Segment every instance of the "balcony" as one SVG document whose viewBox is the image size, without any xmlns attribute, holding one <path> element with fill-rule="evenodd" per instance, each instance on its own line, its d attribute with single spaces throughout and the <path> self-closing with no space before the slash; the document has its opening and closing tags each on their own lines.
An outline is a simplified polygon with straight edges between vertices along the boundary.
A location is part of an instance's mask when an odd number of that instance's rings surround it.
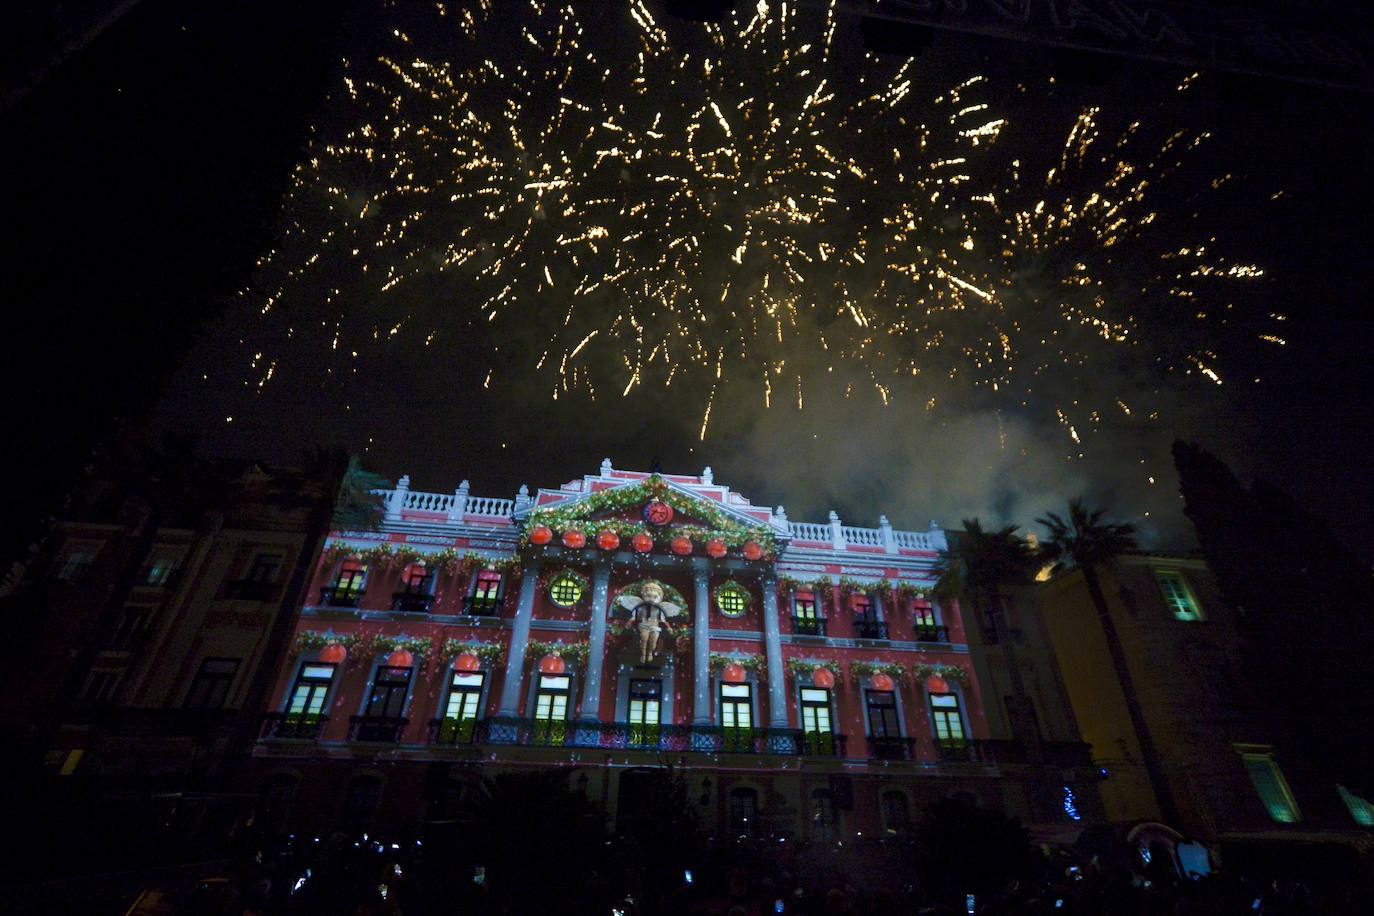
<svg viewBox="0 0 1374 916">
<path fill-rule="evenodd" d="M 889 640 L 888 626 L 886 622 L 874 620 L 866 617 L 855 617 L 853 623 L 855 638 L 875 640 Z"/>
<path fill-rule="evenodd" d="M 352 741 L 386 743 L 398 743 L 409 721 L 407 717 L 355 715 L 350 717 L 348 740 Z"/>
<path fill-rule="evenodd" d="M 690 752 L 835 756 L 843 753 L 844 736 L 809 734 L 791 729 L 781 729 L 587 722 L 498 717 L 480 720 L 433 720 L 430 724 L 430 742 L 438 745 L 463 746 L 473 744 L 649 750 L 657 752 Z"/>
<path fill-rule="evenodd" d="M 151 566 L 141 570 L 135 583 L 135 587 L 172 589 L 180 582 L 182 572 L 181 568 L 174 568 Z"/>
<path fill-rule="evenodd" d="M 914 639 L 919 642 L 926 642 L 949 643 L 949 631 L 947 626 L 928 624 L 916 624 L 914 628 Z"/>
<path fill-rule="evenodd" d="M 444 718 L 431 720 L 429 725 L 428 742 L 433 745 L 448 746 L 468 746 L 478 743 L 478 739 L 482 732 L 481 725 L 483 720 L 471 719 Z"/>
<path fill-rule="evenodd" d="M 255 601 L 260 602 L 272 600 L 275 596 L 276 584 L 268 581 L 248 580 L 237 580 L 227 583 L 225 590 L 225 598 L 232 600 Z"/>
<path fill-rule="evenodd" d="M 822 618 L 792 616 L 792 630 L 795 635 L 818 637 L 826 637 L 826 619 Z"/>
<path fill-rule="evenodd" d="M 261 737 L 265 739 L 317 740 L 321 730 L 329 717 L 323 714 L 299 713 L 269 713 L 264 716 Z"/>
<path fill-rule="evenodd" d="M 417 613 L 427 614 L 431 611 L 434 600 L 433 595 L 416 592 L 403 591 L 392 594 L 392 610 L 396 612 Z"/>
<path fill-rule="evenodd" d="M 363 593 L 362 589 L 354 589 L 333 585 L 321 587 L 320 596 L 320 602 L 322 606 L 346 608 L 359 608 Z"/>
<path fill-rule="evenodd" d="M 833 757 L 846 757 L 847 736 L 825 732 L 804 732 L 801 736 L 801 755 L 806 756 Z"/>
<path fill-rule="evenodd" d="M 891 736 L 869 736 L 867 739 L 868 755 L 871 759 L 890 760 L 914 760 L 914 739 L 909 737 Z"/>
<path fill-rule="evenodd" d="M 993 763 L 996 757 L 990 742 L 961 738 L 935 738 L 934 743 L 939 760 L 946 762 Z"/>
<path fill-rule="evenodd" d="M 468 599 L 464 606 L 463 613 L 470 616 L 487 617 L 498 617 L 500 614 L 502 599 L 498 597 L 491 597 L 475 596 Z"/>
</svg>

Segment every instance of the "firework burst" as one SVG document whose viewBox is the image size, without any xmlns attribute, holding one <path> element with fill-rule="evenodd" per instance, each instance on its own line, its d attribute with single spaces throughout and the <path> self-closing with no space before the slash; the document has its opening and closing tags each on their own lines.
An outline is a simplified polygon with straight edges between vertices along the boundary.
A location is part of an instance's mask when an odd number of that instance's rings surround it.
<svg viewBox="0 0 1374 916">
<path fill-rule="evenodd" d="M 550 395 L 628 396 L 637 386 L 675 384 L 699 403 L 702 438 L 724 385 L 746 385 L 762 404 L 805 403 L 808 386 L 831 385 L 929 409 L 967 402 L 1054 417 L 1074 443 L 1105 414 L 1149 417 L 1153 406 L 1128 403 L 1110 380 L 1130 372 L 1220 382 L 1217 323 L 1225 320 L 1246 339 L 1282 343 L 1271 316 L 1247 323 L 1232 313 L 1232 288 L 1262 276 L 1260 267 L 1228 260 L 1194 220 L 1174 235 L 1154 199 L 1207 134 L 1178 132 L 1151 143 L 1138 121 L 1107 135 L 1095 108 L 1075 117 L 1055 162 L 1033 166 L 1008 148 L 1009 121 L 990 101 L 994 89 L 979 75 L 931 92 L 912 63 L 855 53 L 842 65 L 836 8 L 803 11 L 762 0 L 716 26 L 666 20 L 642 0 L 607 9 L 530 1 L 519 16 L 486 2 L 427 9 L 425 21 L 396 22 L 392 48 L 373 63 L 347 67 L 341 131 L 317 142 L 296 173 L 280 246 L 262 259 L 255 289 L 244 292 L 276 335 L 321 332 L 322 344 L 346 359 L 405 336 L 443 347 L 446 335 L 481 335 L 492 342 L 488 386 L 516 373 L 544 378 Z M 259 346 L 252 357 L 259 388 L 277 371 L 270 346 Z"/>
</svg>

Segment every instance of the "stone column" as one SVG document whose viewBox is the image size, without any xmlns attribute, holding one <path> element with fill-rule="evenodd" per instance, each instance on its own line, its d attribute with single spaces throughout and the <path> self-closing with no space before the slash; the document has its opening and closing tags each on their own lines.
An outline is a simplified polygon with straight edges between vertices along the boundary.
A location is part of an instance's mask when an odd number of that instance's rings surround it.
<svg viewBox="0 0 1374 916">
<path fill-rule="evenodd" d="M 522 578 L 513 628 L 507 655 L 505 678 L 503 684 L 498 717 L 516 717 L 519 713 L 519 705 L 522 688 L 526 649 L 529 639 L 539 568 L 538 561 L 530 560 L 525 563 L 522 569 Z"/>
<path fill-rule="evenodd" d="M 599 721 L 599 703 L 601 695 L 601 681 L 604 668 L 605 645 L 607 628 L 609 578 L 611 567 L 607 561 L 598 561 L 593 570 L 588 655 L 583 692 L 580 720 L 591 722 Z"/>
<path fill-rule="evenodd" d="M 703 563 L 694 570 L 695 591 L 693 612 L 694 636 L 694 692 L 695 699 L 693 724 L 698 725 L 710 725 L 714 717 L 710 685 L 709 654 L 710 634 L 709 571 Z"/>
<path fill-rule="evenodd" d="M 786 681 L 782 658 L 776 576 L 771 569 L 760 578 L 763 594 L 763 622 L 770 697 L 770 728 L 789 728 L 786 692 Z"/>
</svg>

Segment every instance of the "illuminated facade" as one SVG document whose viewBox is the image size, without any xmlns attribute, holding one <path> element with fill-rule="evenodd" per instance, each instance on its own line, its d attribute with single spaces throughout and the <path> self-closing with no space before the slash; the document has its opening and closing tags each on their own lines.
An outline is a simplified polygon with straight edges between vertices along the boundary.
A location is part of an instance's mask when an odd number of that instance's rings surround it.
<svg viewBox="0 0 1374 916">
<path fill-rule="evenodd" d="M 929 596 L 944 531 L 896 531 L 882 517 L 878 529 L 790 522 L 784 510 L 756 506 L 711 477 L 619 471 L 607 459 L 596 474 L 510 500 L 472 497 L 465 482 L 452 494 L 410 492 L 406 477 L 390 492 L 379 531 L 334 531 L 328 539 L 254 756 L 263 819 L 283 829 L 409 831 L 452 819 L 469 780 L 509 767 L 567 767 L 573 784 L 603 803 L 610 818 L 633 816 L 637 773 L 669 763 L 685 776 L 706 825 L 719 833 L 825 841 L 901 833 L 928 801 L 959 792 L 1030 821 L 1066 823 L 1095 807 L 1095 769 L 1069 724 L 1031 756 L 985 717 L 983 678 L 969 651 L 959 607 Z M 1062 790 L 1075 806 L 1036 804 Z M 1030 787 L 1049 778 L 1051 795 Z"/>
</svg>

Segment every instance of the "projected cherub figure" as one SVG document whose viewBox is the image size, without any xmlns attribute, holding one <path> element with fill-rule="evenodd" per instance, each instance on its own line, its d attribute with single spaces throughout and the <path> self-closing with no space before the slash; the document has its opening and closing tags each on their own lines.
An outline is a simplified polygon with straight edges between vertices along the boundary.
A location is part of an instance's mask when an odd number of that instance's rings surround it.
<svg viewBox="0 0 1374 916">
<path fill-rule="evenodd" d="M 631 613 L 630 619 L 637 631 L 639 646 L 640 664 L 648 665 L 654 657 L 661 630 L 670 627 L 669 618 L 677 616 L 682 610 L 678 605 L 665 601 L 663 588 L 656 582 L 648 581 L 640 589 L 640 596 L 625 594 L 618 597 L 617 603 Z"/>
</svg>

